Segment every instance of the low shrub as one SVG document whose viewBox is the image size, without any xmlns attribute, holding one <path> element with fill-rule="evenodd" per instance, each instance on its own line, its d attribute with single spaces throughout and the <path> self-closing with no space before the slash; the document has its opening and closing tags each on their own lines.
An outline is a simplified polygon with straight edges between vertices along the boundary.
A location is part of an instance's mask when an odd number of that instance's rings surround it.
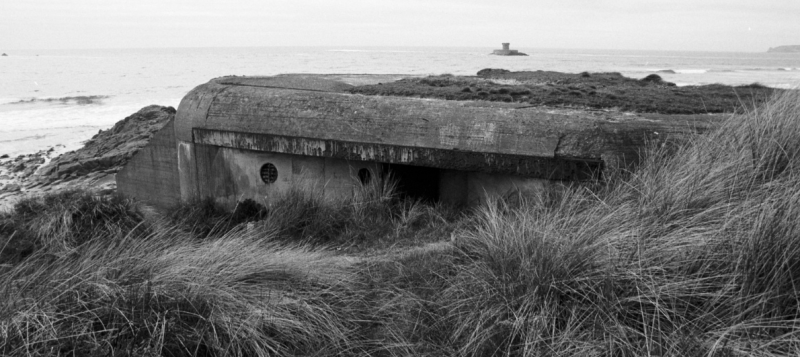
<svg viewBox="0 0 800 357">
<path fill-rule="evenodd" d="M 108 238 L 126 235 L 135 230 L 145 231 L 149 228 L 142 224 L 144 218 L 137 210 L 132 201 L 116 196 L 98 196 L 88 191 L 72 190 L 36 197 L 25 198 L 15 204 L 13 210 L 0 218 L 0 226 L 6 241 L 0 247 L 4 247 L 0 257 L 4 261 L 17 261 L 35 250 L 44 249 L 51 253 L 67 252 L 93 238 Z"/>
<path fill-rule="evenodd" d="M 169 220 L 175 225 L 199 238 L 214 237 L 221 236 L 241 224 L 260 220 L 266 217 L 268 212 L 265 206 L 258 203 L 251 199 L 247 199 L 237 203 L 233 211 L 228 210 L 209 197 L 201 200 L 179 205 L 170 211 Z"/>
</svg>

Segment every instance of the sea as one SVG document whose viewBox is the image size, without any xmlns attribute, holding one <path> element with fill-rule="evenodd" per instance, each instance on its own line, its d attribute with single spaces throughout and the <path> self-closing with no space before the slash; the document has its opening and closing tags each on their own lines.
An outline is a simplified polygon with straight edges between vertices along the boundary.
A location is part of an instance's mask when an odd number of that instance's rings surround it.
<svg viewBox="0 0 800 357">
<path fill-rule="evenodd" d="M 7 56 L 0 56 L 0 155 L 16 156 L 54 147 L 61 151 L 74 150 L 97 133 L 145 106 L 155 104 L 177 107 L 182 97 L 193 88 L 213 78 L 228 75 L 269 75 L 293 73 L 388 74 L 432 75 L 440 74 L 473 75 L 483 68 L 499 68 L 517 71 L 543 70 L 567 72 L 619 72 L 628 77 L 641 78 L 656 72 L 666 80 L 682 86 L 717 83 L 735 85 L 756 83 L 779 88 L 796 88 L 800 86 L 800 53 L 746 53 L 516 48 L 530 56 L 505 57 L 489 55 L 493 49 L 488 47 L 461 48 L 413 47 L 262 47 L 258 48 L 182 48 L 126 49 L 26 50 L 6 51 Z"/>
</svg>

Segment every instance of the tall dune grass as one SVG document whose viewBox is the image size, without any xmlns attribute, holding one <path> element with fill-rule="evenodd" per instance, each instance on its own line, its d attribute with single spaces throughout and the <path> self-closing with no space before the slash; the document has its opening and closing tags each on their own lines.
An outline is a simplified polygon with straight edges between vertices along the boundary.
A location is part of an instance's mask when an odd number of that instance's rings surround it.
<svg viewBox="0 0 800 357">
<path fill-rule="evenodd" d="M 638 168 L 597 185 L 578 185 L 508 201 L 493 201 L 460 217 L 449 208 L 396 199 L 390 186 L 370 185 L 346 199 L 330 200 L 313 188 L 297 187 L 262 208 L 253 205 L 232 214 L 201 206 L 190 219 L 155 223 L 126 201 L 89 200 L 85 206 L 41 207 L 3 218 L 0 234 L 8 235 L 9 227 L 24 231 L 42 247 L 0 269 L 0 352 L 5 355 L 155 355 L 194 356 L 352 355 L 405 356 L 783 356 L 800 354 L 800 132 L 800 93 L 790 90 L 754 111 L 733 116 L 718 129 L 675 146 L 652 148 Z M 104 212 L 82 224 L 74 212 Z"/>
<path fill-rule="evenodd" d="M 534 199 L 516 208 L 490 204 L 480 211 L 475 229 L 463 233 L 455 243 L 469 263 L 462 265 L 440 297 L 451 325 L 451 336 L 461 355 L 673 355 L 785 355 L 800 352 L 798 287 L 800 279 L 800 99 L 795 90 L 750 113 L 731 117 L 719 130 L 671 150 L 655 150 L 635 172 L 595 193 L 580 188 L 566 191 L 559 200 Z"/>
<path fill-rule="evenodd" d="M 347 312 L 348 295 L 339 293 L 351 280 L 347 260 L 300 247 L 281 246 L 259 237 L 241 233 L 200 241 L 176 231 L 162 231 L 142 237 L 129 236 L 109 241 L 98 237 L 82 245 L 71 255 L 57 257 L 36 253 L 0 277 L 0 350 L 5 355 L 218 355 L 261 356 L 300 354 L 333 354 L 350 349 L 351 335 L 356 326 L 353 312 Z"/>
<path fill-rule="evenodd" d="M 43 249 L 52 254 L 62 254 L 67 253 L 87 240 L 97 236 L 118 237 L 134 231 L 141 233 L 149 231 L 149 226 L 142 224 L 144 216 L 136 210 L 132 202 L 117 196 L 99 197 L 89 192 L 78 190 L 72 190 L 38 197 L 31 197 L 21 200 L 15 204 L 13 213 L 0 213 L 0 264 L 17 261 L 37 250 Z"/>
<path fill-rule="evenodd" d="M 296 187 L 264 207 L 249 201 L 230 213 L 208 200 L 180 208 L 182 213 L 163 220 L 130 201 L 112 197 L 96 197 L 86 192 L 73 192 L 32 199 L 16 206 L 13 214 L 3 217 L 5 228 L 0 234 L 37 242 L 28 254 L 5 260 L 0 275 L 0 355 L 146 355 L 203 356 L 368 355 L 381 350 L 381 342 L 369 337 L 374 323 L 365 293 L 358 285 L 357 257 L 335 255 L 321 245 L 340 247 L 350 241 L 377 240 L 376 247 L 392 246 L 399 236 L 427 228 L 430 222 L 448 223 L 436 209 L 396 199 L 391 181 L 360 187 L 350 198 L 331 200 L 312 187 Z"/>
</svg>

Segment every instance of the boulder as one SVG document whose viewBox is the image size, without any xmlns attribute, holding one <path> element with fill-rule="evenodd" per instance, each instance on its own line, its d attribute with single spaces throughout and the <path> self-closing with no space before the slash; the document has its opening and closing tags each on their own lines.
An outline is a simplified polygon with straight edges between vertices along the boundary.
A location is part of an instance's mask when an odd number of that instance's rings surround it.
<svg viewBox="0 0 800 357">
<path fill-rule="evenodd" d="M 0 192 L 16 192 L 21 190 L 21 186 L 19 184 L 13 183 L 12 184 L 8 184 L 2 187 L 4 188 L 0 189 Z"/>
<path fill-rule="evenodd" d="M 477 76 L 482 77 L 492 77 L 492 76 L 501 74 L 510 73 L 511 71 L 504 69 L 486 68 L 477 72 Z"/>
</svg>

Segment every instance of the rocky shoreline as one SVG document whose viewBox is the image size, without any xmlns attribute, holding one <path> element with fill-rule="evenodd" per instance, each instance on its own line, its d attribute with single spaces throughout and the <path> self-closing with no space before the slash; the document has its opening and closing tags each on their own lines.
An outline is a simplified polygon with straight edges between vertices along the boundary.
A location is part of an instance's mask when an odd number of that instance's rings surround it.
<svg viewBox="0 0 800 357">
<path fill-rule="evenodd" d="M 175 108 L 156 105 L 150 105 L 118 122 L 110 129 L 101 131 L 85 143 L 82 148 L 59 155 L 58 147 L 54 147 L 34 153 L 15 157 L 0 154 L 0 211 L 8 210 L 21 198 L 28 196 L 77 189 L 85 189 L 101 194 L 109 194 L 116 191 L 115 175 L 139 149 L 145 146 L 152 136 L 174 117 Z"/>
</svg>

